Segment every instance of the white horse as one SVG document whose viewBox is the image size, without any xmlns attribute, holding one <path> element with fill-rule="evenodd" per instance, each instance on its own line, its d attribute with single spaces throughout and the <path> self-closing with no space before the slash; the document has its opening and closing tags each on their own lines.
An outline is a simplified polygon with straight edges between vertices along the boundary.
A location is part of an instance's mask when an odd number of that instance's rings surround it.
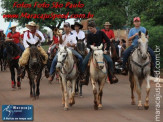
<svg viewBox="0 0 163 122">
<path fill-rule="evenodd" d="M 71 50 L 65 47 L 59 46 L 58 54 L 57 54 L 58 56 L 56 68 L 59 73 L 60 77 L 62 92 L 62 103 L 64 106 L 64 110 L 68 110 L 68 97 L 69 99 L 69 105 L 71 106 L 76 103 L 74 98 L 75 94 L 75 89 L 77 74 L 77 70 L 76 61 L 75 63 L 74 58 Z"/>
<path fill-rule="evenodd" d="M 134 51 L 130 57 L 129 60 L 129 76 L 131 91 L 131 100 L 132 98 L 131 104 L 134 105 L 135 105 L 134 95 L 134 91 L 135 89 L 138 95 L 138 109 L 142 109 L 141 92 L 141 88 L 144 80 L 145 80 L 147 84 L 146 87 L 146 93 L 147 93 L 145 101 L 144 108 L 147 110 L 149 107 L 149 101 L 150 83 L 150 65 L 151 61 L 150 56 L 147 50 L 148 48 L 148 44 L 147 31 L 146 34 L 139 32 L 138 46 Z"/>
<path fill-rule="evenodd" d="M 102 49 L 103 45 L 101 44 L 100 46 L 96 47 L 92 45 L 91 46 L 91 47 L 93 51 L 91 60 L 90 65 L 90 79 L 93 87 L 94 99 L 94 108 L 95 110 L 102 109 L 102 100 L 103 88 L 107 78 L 107 71 L 106 66 L 103 55 L 103 51 Z M 97 86 L 96 86 L 98 83 L 99 89 L 98 94 L 97 91 Z"/>
</svg>

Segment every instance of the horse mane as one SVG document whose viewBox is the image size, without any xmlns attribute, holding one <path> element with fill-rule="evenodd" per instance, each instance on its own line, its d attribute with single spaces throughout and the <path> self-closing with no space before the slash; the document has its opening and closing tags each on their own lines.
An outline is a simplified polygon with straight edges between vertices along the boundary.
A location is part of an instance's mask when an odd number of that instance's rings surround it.
<svg viewBox="0 0 163 122">
<path fill-rule="evenodd" d="M 12 51 L 10 47 L 9 49 L 9 45 L 13 47 L 13 52 L 12 56 L 15 57 L 19 55 L 20 55 L 21 50 L 20 49 L 14 42 L 5 42 L 6 44 L 7 49 L 7 53 L 10 53 Z"/>
</svg>

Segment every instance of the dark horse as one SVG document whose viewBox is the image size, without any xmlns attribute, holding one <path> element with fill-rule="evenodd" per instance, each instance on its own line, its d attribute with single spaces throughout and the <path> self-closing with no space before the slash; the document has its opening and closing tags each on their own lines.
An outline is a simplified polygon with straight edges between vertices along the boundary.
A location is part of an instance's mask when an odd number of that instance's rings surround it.
<svg viewBox="0 0 163 122">
<path fill-rule="evenodd" d="M 41 54 L 39 50 L 37 48 L 38 43 L 39 45 L 39 41 L 35 44 L 30 44 L 28 41 L 27 43 L 29 46 L 30 50 L 30 54 L 28 64 L 26 67 L 26 68 L 28 75 L 30 87 L 30 97 L 33 97 L 34 101 L 37 98 L 39 98 L 40 92 L 39 87 L 42 74 L 42 71 L 44 66 L 43 62 L 44 58 Z M 36 91 L 35 89 L 36 86 Z"/>
<path fill-rule="evenodd" d="M 17 71 L 17 87 L 20 88 L 21 88 L 20 77 L 20 68 L 18 64 L 18 61 L 20 57 L 21 51 L 19 47 L 13 42 L 4 42 L 4 46 L 7 54 L 7 60 L 11 74 L 12 86 L 12 88 L 16 88 L 15 73 L 15 68 Z"/>
<path fill-rule="evenodd" d="M 3 51 L 4 53 L 4 40 L 0 40 L 0 61 L 1 71 L 7 70 L 6 69 L 6 64 L 7 66 L 6 58 L 6 56 L 5 58 Z"/>
<path fill-rule="evenodd" d="M 89 70 L 86 70 L 85 74 L 84 72 L 84 81 L 83 78 L 80 77 L 80 75 L 77 79 L 75 92 L 77 93 L 78 91 L 81 97 L 82 95 L 82 85 L 88 85 L 89 81 L 88 83 L 89 79 Z M 78 37 L 76 37 L 77 43 L 76 50 L 84 59 L 87 54 L 86 46 L 85 46 L 84 42 L 85 38 L 83 39 L 78 39 Z M 79 92 L 79 88 L 80 86 L 80 90 Z"/>
</svg>

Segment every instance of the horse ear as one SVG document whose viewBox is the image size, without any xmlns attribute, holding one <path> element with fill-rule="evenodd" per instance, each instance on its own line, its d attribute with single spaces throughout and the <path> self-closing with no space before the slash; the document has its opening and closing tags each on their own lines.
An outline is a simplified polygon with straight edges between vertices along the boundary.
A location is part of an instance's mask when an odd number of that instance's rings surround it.
<svg viewBox="0 0 163 122">
<path fill-rule="evenodd" d="M 103 44 L 101 42 L 101 44 L 98 48 L 98 49 L 102 49 L 103 48 Z"/>
<path fill-rule="evenodd" d="M 67 47 L 65 45 L 64 49 L 67 50 Z"/>
<path fill-rule="evenodd" d="M 35 46 L 37 46 L 39 44 L 39 40 L 36 44 L 35 42 Z"/>
<path fill-rule="evenodd" d="M 31 47 L 32 45 L 27 41 L 26 41 L 29 46 Z"/>
<path fill-rule="evenodd" d="M 139 31 L 138 35 L 139 33 L 139 37 L 141 37 L 141 31 Z"/>
<path fill-rule="evenodd" d="M 148 36 L 148 31 L 146 31 L 145 35 Z"/>
<path fill-rule="evenodd" d="M 90 46 L 93 51 L 94 49 L 94 45 L 92 45 Z"/>
<path fill-rule="evenodd" d="M 76 39 L 78 42 L 78 37 L 76 35 Z"/>
</svg>

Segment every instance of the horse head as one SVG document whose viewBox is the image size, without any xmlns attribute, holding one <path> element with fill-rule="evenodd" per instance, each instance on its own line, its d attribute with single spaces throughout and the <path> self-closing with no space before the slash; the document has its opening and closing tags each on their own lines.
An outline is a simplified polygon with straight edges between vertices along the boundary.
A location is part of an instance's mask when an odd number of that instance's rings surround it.
<svg viewBox="0 0 163 122">
<path fill-rule="evenodd" d="M 7 59 L 10 61 L 15 57 L 21 54 L 19 53 L 21 52 L 19 47 L 13 42 L 9 41 L 5 42 L 4 45 L 5 49 L 6 47 Z"/>
<path fill-rule="evenodd" d="M 39 43 L 39 40 L 37 43 L 33 44 L 32 44 L 27 41 L 28 46 L 29 44 L 30 52 L 29 62 L 30 68 L 31 66 L 33 70 L 37 70 L 40 66 L 42 63 L 43 57 L 37 47 Z"/>
<path fill-rule="evenodd" d="M 59 69 L 61 69 L 63 66 L 66 59 L 68 55 L 68 51 L 67 47 L 61 46 L 59 44 L 58 55 L 57 53 L 58 57 L 56 68 Z"/>
<path fill-rule="evenodd" d="M 78 39 L 78 37 L 76 37 L 77 43 L 77 52 L 79 52 L 83 57 L 85 54 L 86 47 L 84 43 L 85 38 L 81 39 Z"/>
<path fill-rule="evenodd" d="M 102 47 L 103 49 L 103 44 L 99 45 L 101 46 L 95 46 L 91 45 L 91 49 L 93 50 L 93 59 L 97 65 L 100 69 L 103 69 L 105 62 L 104 64 L 103 52 Z"/>
<path fill-rule="evenodd" d="M 148 52 L 147 54 L 148 44 L 148 33 L 146 30 L 146 34 L 142 33 L 139 31 L 139 35 L 138 44 L 138 54 L 141 58 L 142 56 L 142 59 L 146 60 L 147 58 L 147 56 Z"/>
</svg>

